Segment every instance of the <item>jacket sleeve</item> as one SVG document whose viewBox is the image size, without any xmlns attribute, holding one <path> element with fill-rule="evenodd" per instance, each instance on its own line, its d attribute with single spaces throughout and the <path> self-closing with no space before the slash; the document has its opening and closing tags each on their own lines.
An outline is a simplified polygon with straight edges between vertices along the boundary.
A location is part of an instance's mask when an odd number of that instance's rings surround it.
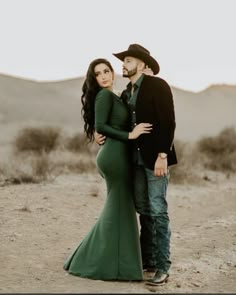
<svg viewBox="0 0 236 295">
<path fill-rule="evenodd" d="M 111 126 L 109 123 L 109 119 L 112 113 L 113 101 L 112 93 L 109 90 L 103 89 L 98 92 L 98 93 L 95 100 L 95 128 L 97 132 L 109 137 L 120 140 L 124 141 L 128 141 L 128 138 L 129 132 L 127 131 L 120 130 Z"/>
<path fill-rule="evenodd" d="M 154 107 L 159 119 L 158 134 L 158 152 L 164 152 L 168 154 L 172 148 L 174 138 L 174 134 L 176 126 L 175 117 L 174 104 L 172 92 L 170 87 L 166 81 L 162 79 L 159 80 L 159 85 L 157 85 L 158 89 L 156 89 L 159 97 L 155 97 L 154 102 Z"/>
</svg>

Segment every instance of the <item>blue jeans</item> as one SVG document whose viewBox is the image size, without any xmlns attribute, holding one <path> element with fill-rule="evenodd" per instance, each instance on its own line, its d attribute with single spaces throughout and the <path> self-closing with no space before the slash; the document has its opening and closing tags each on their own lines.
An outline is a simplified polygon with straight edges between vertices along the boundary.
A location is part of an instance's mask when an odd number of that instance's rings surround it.
<svg viewBox="0 0 236 295">
<path fill-rule="evenodd" d="M 136 210 L 139 214 L 141 228 L 140 237 L 143 265 L 154 267 L 161 272 L 168 273 L 171 264 L 170 257 L 170 242 L 171 232 L 169 223 L 168 208 L 166 197 L 167 189 L 169 178 L 169 170 L 167 176 L 156 177 L 153 170 L 148 169 L 141 165 L 134 165 L 134 199 Z"/>
</svg>

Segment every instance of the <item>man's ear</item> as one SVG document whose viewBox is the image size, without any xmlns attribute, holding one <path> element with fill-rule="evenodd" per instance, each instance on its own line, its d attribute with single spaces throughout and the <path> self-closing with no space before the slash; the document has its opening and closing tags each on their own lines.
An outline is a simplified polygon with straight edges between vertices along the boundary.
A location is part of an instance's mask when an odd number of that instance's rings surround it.
<svg viewBox="0 0 236 295">
<path fill-rule="evenodd" d="M 137 67 L 139 71 L 143 71 L 145 69 L 146 65 L 143 61 L 140 60 L 137 66 Z"/>
</svg>

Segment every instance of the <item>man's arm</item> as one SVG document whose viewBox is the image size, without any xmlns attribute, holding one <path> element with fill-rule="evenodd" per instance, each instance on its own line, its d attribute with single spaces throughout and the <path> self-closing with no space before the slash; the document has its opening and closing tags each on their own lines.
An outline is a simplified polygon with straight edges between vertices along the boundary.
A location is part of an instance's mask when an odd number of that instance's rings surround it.
<svg viewBox="0 0 236 295">
<path fill-rule="evenodd" d="M 171 89 L 167 82 L 164 80 L 159 78 L 159 81 L 155 85 L 154 90 L 157 94 L 154 100 L 154 105 L 155 111 L 158 117 L 158 153 L 164 153 L 168 154 L 172 147 L 176 125 L 175 118 L 175 114 L 173 97 Z"/>
<path fill-rule="evenodd" d="M 158 115 L 159 120 L 158 137 L 159 147 L 158 145 L 157 158 L 154 167 L 154 176 L 162 176 L 167 174 L 167 170 L 168 164 L 167 157 L 172 147 L 174 137 L 174 133 L 176 125 L 175 120 L 175 115 L 173 97 L 170 87 L 167 82 L 160 78 L 157 93 L 159 93 L 157 98 L 156 98 L 154 103 L 155 105 L 155 109 Z"/>
</svg>

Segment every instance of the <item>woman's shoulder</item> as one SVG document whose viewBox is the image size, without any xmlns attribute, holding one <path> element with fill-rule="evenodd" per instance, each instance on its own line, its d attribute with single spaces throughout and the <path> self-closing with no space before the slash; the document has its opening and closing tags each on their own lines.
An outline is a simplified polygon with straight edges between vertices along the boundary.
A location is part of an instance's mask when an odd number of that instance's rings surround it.
<svg viewBox="0 0 236 295">
<path fill-rule="evenodd" d="M 98 94 L 97 92 L 96 98 L 101 97 L 109 97 L 114 96 L 112 97 L 116 96 L 120 96 L 120 92 L 116 91 L 112 91 L 108 89 L 104 88 L 100 89 L 102 90 L 99 90 Z"/>
<path fill-rule="evenodd" d="M 98 91 L 97 96 L 105 95 L 108 96 L 106 95 L 110 95 L 113 93 L 111 91 L 105 88 L 102 88 Z"/>
<path fill-rule="evenodd" d="M 100 90 L 99 90 L 95 98 L 96 103 L 97 102 L 106 103 L 111 103 L 113 101 L 114 93 L 107 89 L 103 88 Z"/>
<path fill-rule="evenodd" d="M 103 88 L 99 90 L 96 95 L 96 100 L 98 100 L 100 98 L 109 97 L 110 95 L 109 91 L 107 89 Z"/>
</svg>

